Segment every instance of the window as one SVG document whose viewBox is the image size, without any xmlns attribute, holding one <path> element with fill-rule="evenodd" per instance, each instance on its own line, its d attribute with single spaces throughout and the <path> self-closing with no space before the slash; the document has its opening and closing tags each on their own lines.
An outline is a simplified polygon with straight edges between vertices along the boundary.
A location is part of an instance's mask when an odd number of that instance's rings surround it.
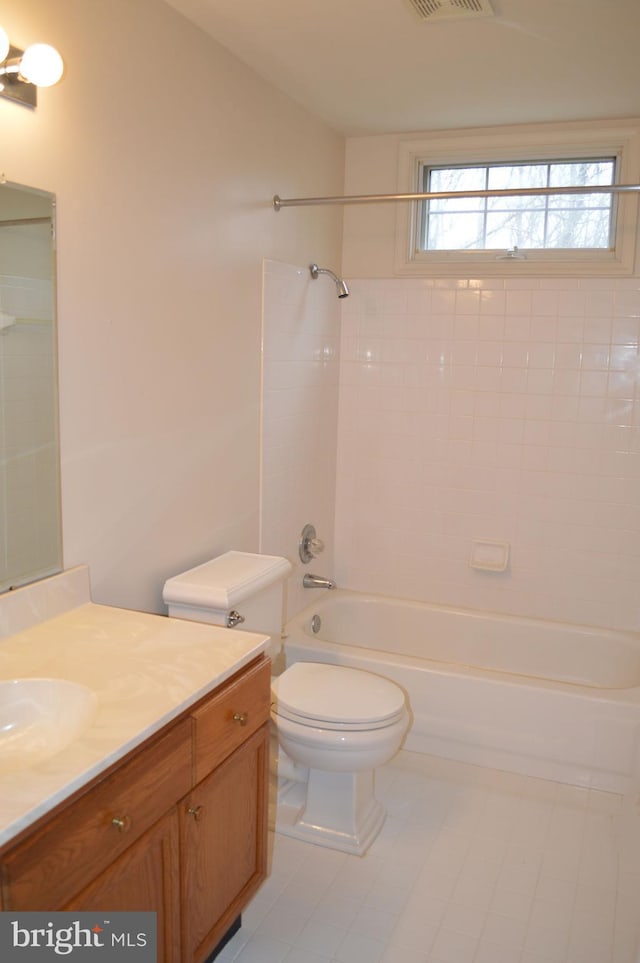
<svg viewBox="0 0 640 963">
<path fill-rule="evenodd" d="M 423 202 L 422 206 L 420 250 L 517 250 L 523 253 L 528 249 L 609 249 L 613 233 L 614 195 L 597 193 L 592 194 L 509 196 L 498 197 L 432 200 Z M 446 167 L 422 167 L 422 190 L 426 192 L 442 192 L 605 185 L 614 184 L 615 158 L 592 159 Z"/>
<path fill-rule="evenodd" d="M 544 195 L 474 197 L 417 201 L 405 205 L 399 215 L 395 265 L 398 273 L 473 276 L 481 274 L 528 274 L 549 275 L 630 274 L 634 271 L 638 194 L 593 193 L 555 194 L 545 192 L 555 187 L 637 184 L 640 180 L 640 122 L 556 124 L 443 132 L 416 141 L 400 140 L 399 188 L 401 192 L 451 192 L 542 188 Z"/>
</svg>

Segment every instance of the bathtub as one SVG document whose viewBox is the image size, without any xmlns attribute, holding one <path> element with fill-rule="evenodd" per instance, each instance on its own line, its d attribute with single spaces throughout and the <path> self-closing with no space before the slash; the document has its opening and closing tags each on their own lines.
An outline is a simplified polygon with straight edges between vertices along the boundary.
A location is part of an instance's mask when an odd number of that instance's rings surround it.
<svg viewBox="0 0 640 963">
<path fill-rule="evenodd" d="M 286 625 L 284 644 L 285 663 L 316 661 L 355 666 L 392 679 L 405 690 L 413 718 L 404 749 L 581 786 L 622 793 L 638 790 L 640 770 L 640 636 L 581 625 L 513 617 L 337 590 L 325 593 Z"/>
</svg>

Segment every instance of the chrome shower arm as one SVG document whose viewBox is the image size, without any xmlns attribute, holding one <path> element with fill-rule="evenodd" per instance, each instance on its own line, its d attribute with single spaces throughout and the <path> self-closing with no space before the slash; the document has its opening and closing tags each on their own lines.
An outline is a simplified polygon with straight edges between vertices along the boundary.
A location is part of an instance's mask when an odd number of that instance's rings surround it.
<svg viewBox="0 0 640 963">
<path fill-rule="evenodd" d="M 338 298 L 343 298 L 349 296 L 349 290 L 345 282 L 329 269 L 320 268 L 315 262 L 309 266 L 311 276 L 314 280 L 317 279 L 320 274 L 326 274 L 333 280 L 336 286 L 336 290 Z"/>
</svg>

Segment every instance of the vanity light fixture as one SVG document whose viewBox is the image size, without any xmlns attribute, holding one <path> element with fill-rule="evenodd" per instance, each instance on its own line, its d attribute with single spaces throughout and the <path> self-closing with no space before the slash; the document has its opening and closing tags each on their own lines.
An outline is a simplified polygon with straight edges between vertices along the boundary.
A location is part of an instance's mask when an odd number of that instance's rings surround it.
<svg viewBox="0 0 640 963">
<path fill-rule="evenodd" d="M 12 45 L 5 30 L 0 25 L 0 96 L 31 107 L 37 107 L 37 88 L 55 85 L 61 78 L 64 68 L 62 57 L 54 47 L 43 43 L 35 43 L 23 50 Z"/>
</svg>

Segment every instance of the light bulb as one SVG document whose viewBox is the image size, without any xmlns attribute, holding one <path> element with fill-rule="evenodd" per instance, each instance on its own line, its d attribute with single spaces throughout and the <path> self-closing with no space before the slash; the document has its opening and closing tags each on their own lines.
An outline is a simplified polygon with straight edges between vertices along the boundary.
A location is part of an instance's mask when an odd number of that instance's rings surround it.
<svg viewBox="0 0 640 963">
<path fill-rule="evenodd" d="M 47 87 L 56 84 L 61 78 L 64 67 L 63 61 L 57 50 L 48 44 L 36 43 L 28 47 L 23 54 L 20 64 L 20 75 L 27 81 L 39 87 Z"/>
<path fill-rule="evenodd" d="M 9 52 L 10 42 L 7 34 L 5 30 L 0 26 L 0 63 L 6 59 Z"/>
</svg>

